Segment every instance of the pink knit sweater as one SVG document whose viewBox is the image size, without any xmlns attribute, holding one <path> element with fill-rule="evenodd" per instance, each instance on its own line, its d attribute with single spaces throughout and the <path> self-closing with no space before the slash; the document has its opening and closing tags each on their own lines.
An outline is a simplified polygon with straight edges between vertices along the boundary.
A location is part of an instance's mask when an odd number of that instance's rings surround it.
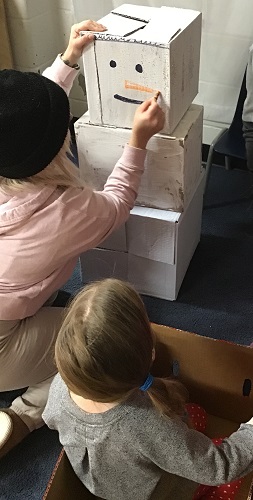
<svg viewBox="0 0 253 500">
<path fill-rule="evenodd" d="M 134 148 L 126 145 L 122 155 L 108 179 L 102 192 L 94 192 L 90 187 L 61 189 L 53 187 L 46 187 L 24 192 L 13 192 L 13 195 L 7 195 L 0 190 L 0 320 L 22 319 L 37 312 L 51 295 L 68 280 L 81 253 L 96 246 L 127 219 L 135 201 L 144 167 L 146 151 Z M 44 75 L 59 84 L 68 94 L 77 72 L 66 66 L 58 56 L 52 66 L 45 71 Z"/>
</svg>

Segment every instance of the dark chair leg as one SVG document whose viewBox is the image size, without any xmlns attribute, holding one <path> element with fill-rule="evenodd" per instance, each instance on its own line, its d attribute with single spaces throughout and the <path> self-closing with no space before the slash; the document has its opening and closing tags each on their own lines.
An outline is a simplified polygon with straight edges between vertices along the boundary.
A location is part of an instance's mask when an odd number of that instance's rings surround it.
<svg viewBox="0 0 253 500">
<path fill-rule="evenodd" d="M 208 155 L 205 169 L 206 169 L 205 187 L 204 190 L 204 195 L 205 197 L 209 181 L 210 176 L 210 172 L 212 165 L 213 155 L 215 148 L 215 146 L 221 137 L 226 131 L 228 129 L 222 129 L 216 137 L 215 137 L 210 146 Z"/>
<path fill-rule="evenodd" d="M 231 162 L 231 158 L 229 156 L 225 156 L 225 166 L 226 170 L 231 170 L 232 168 Z"/>
<path fill-rule="evenodd" d="M 214 148 L 214 144 L 212 143 L 210 146 L 209 150 L 206 164 L 205 168 L 206 172 L 205 177 L 205 181 L 204 196 L 206 193 L 209 181 L 211 168 L 212 166 L 213 152 Z"/>
</svg>

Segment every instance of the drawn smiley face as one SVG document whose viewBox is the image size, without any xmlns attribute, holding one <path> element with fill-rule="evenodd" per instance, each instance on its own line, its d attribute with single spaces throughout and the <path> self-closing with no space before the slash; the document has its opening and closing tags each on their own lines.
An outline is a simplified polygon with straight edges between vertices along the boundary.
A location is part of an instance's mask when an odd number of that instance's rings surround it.
<svg viewBox="0 0 253 500">
<path fill-rule="evenodd" d="M 92 105 L 95 109 L 92 120 L 96 122 L 100 120 L 103 125 L 115 126 L 125 128 L 131 128 L 137 106 L 149 98 L 155 97 L 158 89 L 162 94 L 166 91 L 167 85 L 167 60 L 163 58 L 162 53 L 160 48 L 149 45 L 127 42 L 107 41 L 99 41 L 91 53 L 91 62 L 94 54 L 94 66 L 90 73 L 89 88 L 94 89 L 97 81 L 98 99 L 89 103 L 90 115 L 92 117 Z"/>
<path fill-rule="evenodd" d="M 157 92 L 154 89 L 138 84 L 134 82 L 130 82 L 129 80 L 125 80 L 125 81 L 124 85 L 125 89 L 130 89 L 142 92 L 153 93 Z M 136 104 L 138 105 L 143 103 L 143 100 L 133 99 L 116 93 L 115 95 L 114 93 L 114 98 L 120 101 L 127 103 Z M 138 63 L 135 66 L 135 71 L 138 73 L 143 73 L 143 68 L 142 64 Z M 117 67 L 117 63 L 113 58 L 109 63 L 111 68 L 115 69 Z"/>
</svg>

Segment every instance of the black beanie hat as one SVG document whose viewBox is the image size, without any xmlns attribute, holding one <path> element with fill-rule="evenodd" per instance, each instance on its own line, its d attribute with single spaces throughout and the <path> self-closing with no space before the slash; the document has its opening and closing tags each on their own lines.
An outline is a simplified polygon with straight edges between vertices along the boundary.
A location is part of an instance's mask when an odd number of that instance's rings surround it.
<svg viewBox="0 0 253 500">
<path fill-rule="evenodd" d="M 61 149 L 67 134 L 70 116 L 69 103 L 67 95 L 61 87 L 47 78 L 36 73 L 11 70 L 0 70 L 0 176 L 13 179 L 20 179 L 35 175 L 44 169 L 53 159 Z"/>
</svg>

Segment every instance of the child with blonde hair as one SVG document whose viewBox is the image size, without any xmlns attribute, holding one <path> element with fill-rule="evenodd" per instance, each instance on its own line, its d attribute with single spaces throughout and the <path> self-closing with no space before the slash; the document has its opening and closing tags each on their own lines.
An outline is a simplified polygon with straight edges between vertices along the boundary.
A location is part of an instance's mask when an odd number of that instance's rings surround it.
<svg viewBox="0 0 253 500">
<path fill-rule="evenodd" d="M 90 20 L 72 26 L 68 47 L 43 74 L 6 70 L 0 71 L 0 392 L 29 387 L 22 395 L 14 400 L 10 408 L 0 410 L 0 457 L 4 455 L 30 432 L 43 425 L 42 415 L 47 399 L 50 384 L 56 372 L 53 356 L 54 345 L 62 320 L 63 308 L 52 307 L 59 289 L 70 277 L 81 253 L 96 246 L 127 219 L 135 201 L 143 171 L 147 141 L 164 127 L 164 114 L 154 97 L 145 101 L 137 108 L 129 141 L 101 192 L 94 191 L 79 179 L 78 170 L 69 159 L 70 149 L 69 121 L 70 117 L 68 95 L 79 69 L 78 61 L 86 45 L 95 38 L 91 32 L 80 37 L 80 31 L 102 31 L 107 29 L 100 24 Z"/>
<path fill-rule="evenodd" d="M 243 476 L 253 470 L 253 420 L 240 426 L 239 430 L 216 445 L 206 436 L 189 425 L 186 410 L 187 393 L 183 386 L 174 379 L 153 377 L 150 372 L 155 355 L 155 338 L 143 303 L 140 297 L 129 284 L 115 279 L 107 279 L 89 285 L 80 292 L 71 304 L 56 341 L 55 352 L 56 362 L 59 372 L 51 385 L 48 402 L 43 417 L 50 428 L 58 430 L 60 440 L 76 474 L 90 492 L 100 498 L 108 500 L 169 500 L 212 498 L 231 499 L 239 484 L 231 484 L 221 490 L 212 486 L 230 482 Z M 198 488 L 198 483 L 204 483 L 212 488 Z"/>
</svg>

